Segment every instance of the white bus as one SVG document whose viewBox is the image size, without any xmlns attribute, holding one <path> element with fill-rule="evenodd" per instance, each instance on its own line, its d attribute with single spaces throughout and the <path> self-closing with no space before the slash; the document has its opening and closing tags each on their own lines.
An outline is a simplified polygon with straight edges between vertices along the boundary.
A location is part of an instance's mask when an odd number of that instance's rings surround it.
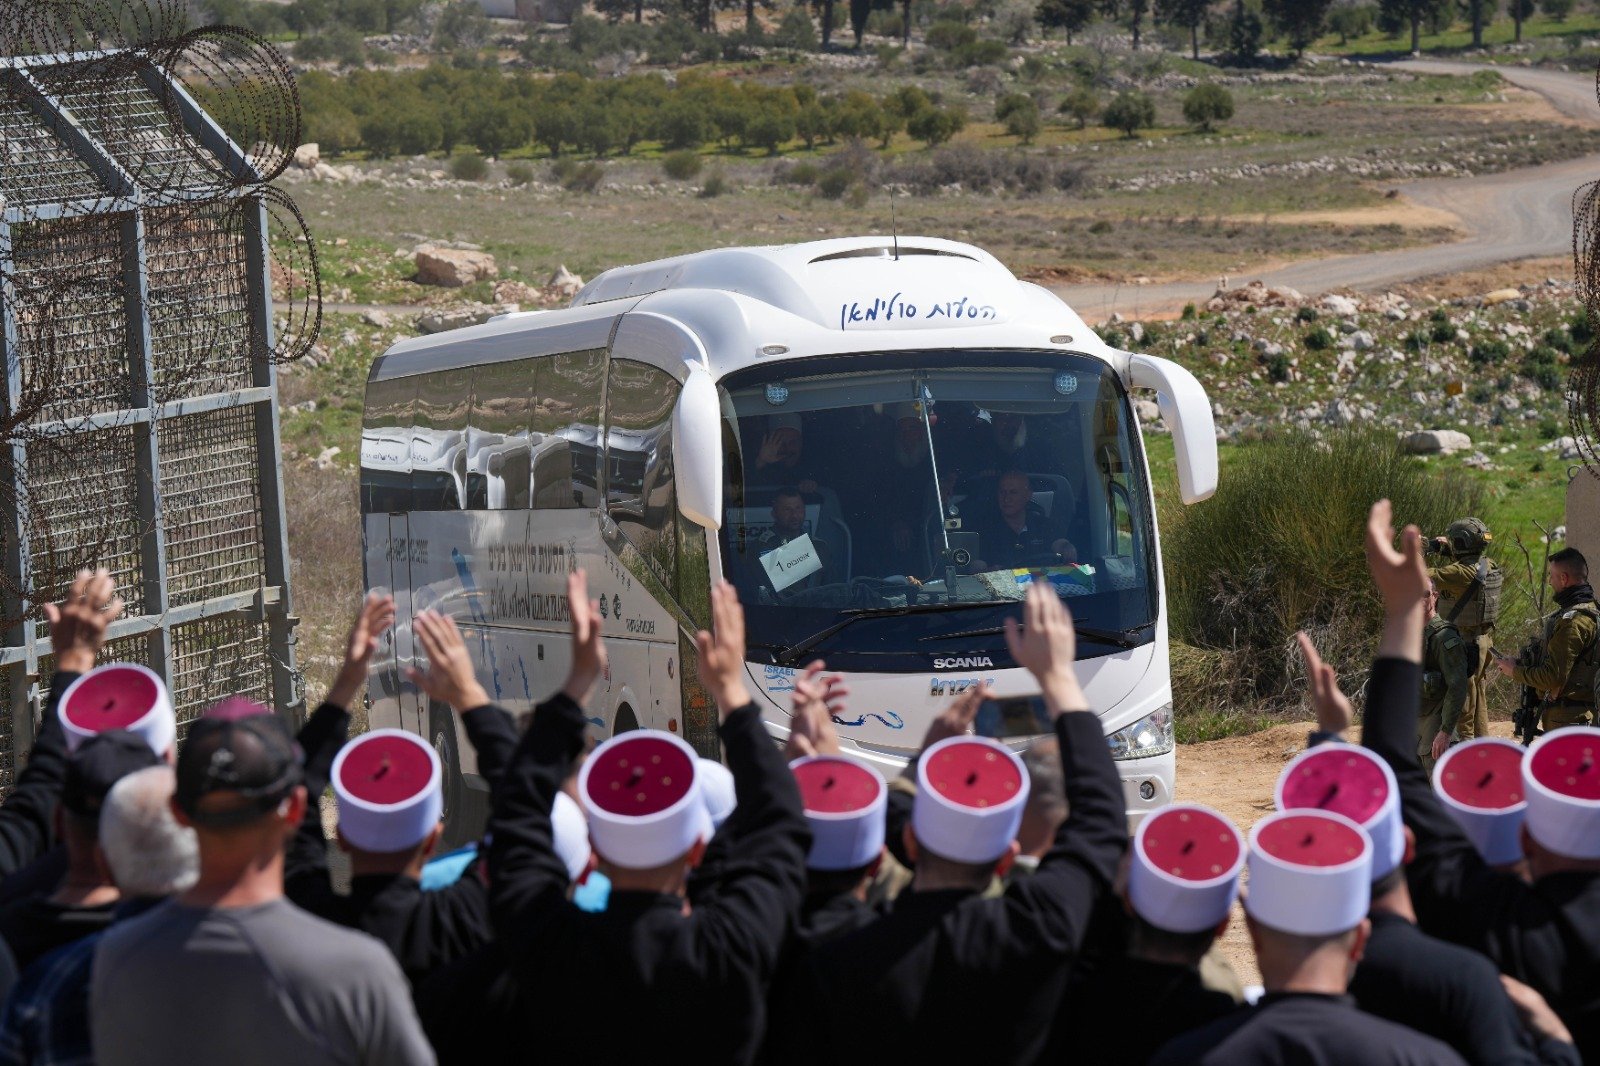
<svg viewBox="0 0 1600 1066">
<path fill-rule="evenodd" d="M 1009 659 L 1001 629 L 1029 581 L 1049 579 L 1068 600 L 1079 629 L 1079 671 L 1121 769 L 1132 819 L 1172 799 L 1174 758 L 1166 615 L 1152 492 L 1130 389 L 1151 389 L 1175 441 L 1180 496 L 1188 504 L 1210 496 L 1218 474 L 1209 402 L 1192 374 L 1168 360 L 1111 349 L 1051 292 L 1018 280 L 988 253 L 938 239 L 862 237 L 779 247 L 716 250 L 602 273 L 563 310 L 507 315 L 481 326 L 399 342 L 373 365 L 366 395 L 361 484 L 366 585 L 396 595 L 399 621 L 371 680 L 372 725 L 409 728 L 431 738 L 448 768 L 447 806 L 456 838 L 481 821 L 487 790 L 454 719 L 403 679 L 416 654 L 408 619 L 429 606 L 451 613 L 465 629 L 485 686 L 506 707 L 523 711 L 558 685 L 568 663 L 564 575 L 582 565 L 605 615 L 612 665 L 588 714 L 596 737 L 645 726 L 676 732 L 708 756 L 717 754 L 716 715 L 696 678 L 691 632 L 707 624 L 708 584 L 725 575 L 739 587 L 748 615 L 749 681 L 773 738 L 785 737 L 793 678 L 814 657 L 847 676 L 854 696 L 837 724 L 846 753 L 893 776 L 916 751 L 928 720 L 958 692 L 987 679 L 1000 697 L 1030 693 L 1030 677 Z"/>
</svg>

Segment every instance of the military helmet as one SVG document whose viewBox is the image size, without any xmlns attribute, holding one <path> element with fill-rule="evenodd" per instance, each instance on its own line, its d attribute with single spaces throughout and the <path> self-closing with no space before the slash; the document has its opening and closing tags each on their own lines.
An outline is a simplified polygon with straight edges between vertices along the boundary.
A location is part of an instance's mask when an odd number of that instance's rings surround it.
<svg viewBox="0 0 1600 1066">
<path fill-rule="evenodd" d="M 1468 517 L 1451 523 L 1447 528 L 1445 535 L 1454 554 L 1471 554 L 1483 551 L 1492 540 L 1492 535 L 1485 523 L 1475 517 Z"/>
</svg>

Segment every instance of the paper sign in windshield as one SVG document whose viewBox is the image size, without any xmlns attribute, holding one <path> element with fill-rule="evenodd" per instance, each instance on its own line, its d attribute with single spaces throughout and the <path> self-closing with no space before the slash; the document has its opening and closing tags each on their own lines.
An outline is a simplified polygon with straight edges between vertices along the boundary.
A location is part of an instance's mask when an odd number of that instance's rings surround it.
<svg viewBox="0 0 1600 1066">
<path fill-rule="evenodd" d="M 782 591 L 819 571 L 822 566 L 816 549 L 808 534 L 802 534 L 789 542 L 761 556 L 760 561 L 775 591 Z"/>
</svg>

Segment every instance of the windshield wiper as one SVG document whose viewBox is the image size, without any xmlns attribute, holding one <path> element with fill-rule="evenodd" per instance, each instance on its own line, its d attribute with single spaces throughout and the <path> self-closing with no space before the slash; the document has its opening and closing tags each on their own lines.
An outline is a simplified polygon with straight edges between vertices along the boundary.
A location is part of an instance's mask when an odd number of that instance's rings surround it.
<svg viewBox="0 0 1600 1066">
<path fill-rule="evenodd" d="M 1156 622 L 1152 621 L 1122 630 L 1111 630 L 1074 623 L 1075 632 L 1080 637 L 1125 648 L 1132 648 L 1139 645 L 1138 635 L 1154 626 Z M 937 634 L 918 638 L 918 642 L 955 639 L 969 637 L 998 635 L 1004 632 L 1004 625 L 943 634 Z"/>
<path fill-rule="evenodd" d="M 776 651 L 774 657 L 779 665 L 792 665 L 807 653 L 834 635 L 863 618 L 882 617 L 934 612 L 987 605 L 980 604 L 926 603 L 894 607 L 856 608 L 839 612 L 842 617 L 832 624 L 797 643 Z"/>
</svg>

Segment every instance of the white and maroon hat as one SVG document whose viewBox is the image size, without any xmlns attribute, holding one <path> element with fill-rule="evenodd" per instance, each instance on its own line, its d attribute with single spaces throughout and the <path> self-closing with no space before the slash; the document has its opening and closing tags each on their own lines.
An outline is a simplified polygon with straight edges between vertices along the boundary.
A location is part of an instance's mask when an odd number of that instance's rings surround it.
<svg viewBox="0 0 1600 1066">
<path fill-rule="evenodd" d="M 1483 737 L 1452 746 L 1434 767 L 1433 782 L 1437 795 L 1487 864 L 1502 865 L 1518 862 L 1523 856 L 1520 831 L 1528 805 L 1522 770 L 1527 749 L 1505 738 Z"/>
<path fill-rule="evenodd" d="M 557 792 L 551 811 L 552 833 L 555 851 L 566 868 L 570 880 L 577 880 L 587 868 L 591 854 L 587 825 L 582 812 L 577 803 L 565 792 Z"/>
<path fill-rule="evenodd" d="M 336 797 L 340 833 L 349 844 L 366 852 L 402 852 L 421 843 L 439 822 L 443 812 L 442 764 L 432 747 L 416 735 L 399 729 L 380 729 L 368 733 L 343 746 L 332 764 L 331 781 Z"/>
<path fill-rule="evenodd" d="M 1583 860 L 1600 859 L 1600 732 L 1586 728 L 1562 728 L 1543 735 L 1529 747 L 1523 766 L 1527 802 L 1526 823 L 1529 833 L 1544 847 L 1564 857 Z"/>
<path fill-rule="evenodd" d="M 806 818 L 812 832 L 812 845 L 806 862 L 808 868 L 820 871 L 844 871 L 867 866 L 881 854 L 885 839 L 887 787 L 877 772 L 839 756 L 824 755 L 799 758 L 790 764 L 799 788 Z"/>
<path fill-rule="evenodd" d="M 1245 898 L 1245 910 L 1256 921 L 1277 931 L 1304 936 L 1333 936 L 1356 927 L 1369 911 L 1373 845 L 1367 832 L 1352 819 L 1330 811 L 1297 809 L 1277 812 L 1257 823 L 1249 834 L 1249 890 Z"/>
<path fill-rule="evenodd" d="M 735 809 L 737 801 L 735 783 L 731 771 L 720 762 L 702 757 L 699 761 L 698 785 L 714 831 L 719 829 Z"/>
<path fill-rule="evenodd" d="M 924 752 L 918 763 L 918 790 L 913 809 L 913 826 L 919 845 L 939 856 L 957 862 L 973 864 L 994 862 L 1006 853 L 1017 832 L 1029 790 L 1029 779 L 1021 760 L 1003 745 L 987 738 L 960 736 L 941 741 Z"/>
<path fill-rule="evenodd" d="M 1174 933 L 1190 933 L 1214 928 L 1226 918 L 1239 892 L 1239 875 L 1247 857 L 1244 837 L 1232 823 L 1213 809 L 1197 805 L 1169 805 L 1142 821 L 1136 833 L 1129 869 L 1128 894 L 1133 910 L 1151 926 Z"/>
<path fill-rule="evenodd" d="M 629 731 L 603 742 L 585 760 L 579 772 L 579 796 L 587 818 L 591 843 L 595 851 L 617 867 L 636 869 L 654 868 L 682 856 L 699 840 L 708 840 L 714 830 L 698 783 L 699 757 L 687 743 L 668 733 L 652 730 Z"/>
<path fill-rule="evenodd" d="M 1406 850 L 1397 783 L 1392 770 L 1383 759 L 1364 747 L 1342 743 L 1327 743 L 1307 750 L 1291 760 L 1280 775 L 1275 790 L 1275 803 L 1280 811 L 1313 809 L 1333 812 L 1350 818 L 1370 834 L 1373 847 L 1371 866 L 1373 880 L 1383 878 L 1401 865 Z"/>
<path fill-rule="evenodd" d="M 159 675 L 144 666 L 128 663 L 115 663 L 98 667 L 80 676 L 68 686 L 58 704 L 58 715 L 64 730 L 69 752 L 75 751 L 84 741 L 104 731 L 122 729 L 140 736 L 158 756 L 173 749 L 176 739 L 176 719 L 167 688 Z"/>
</svg>

